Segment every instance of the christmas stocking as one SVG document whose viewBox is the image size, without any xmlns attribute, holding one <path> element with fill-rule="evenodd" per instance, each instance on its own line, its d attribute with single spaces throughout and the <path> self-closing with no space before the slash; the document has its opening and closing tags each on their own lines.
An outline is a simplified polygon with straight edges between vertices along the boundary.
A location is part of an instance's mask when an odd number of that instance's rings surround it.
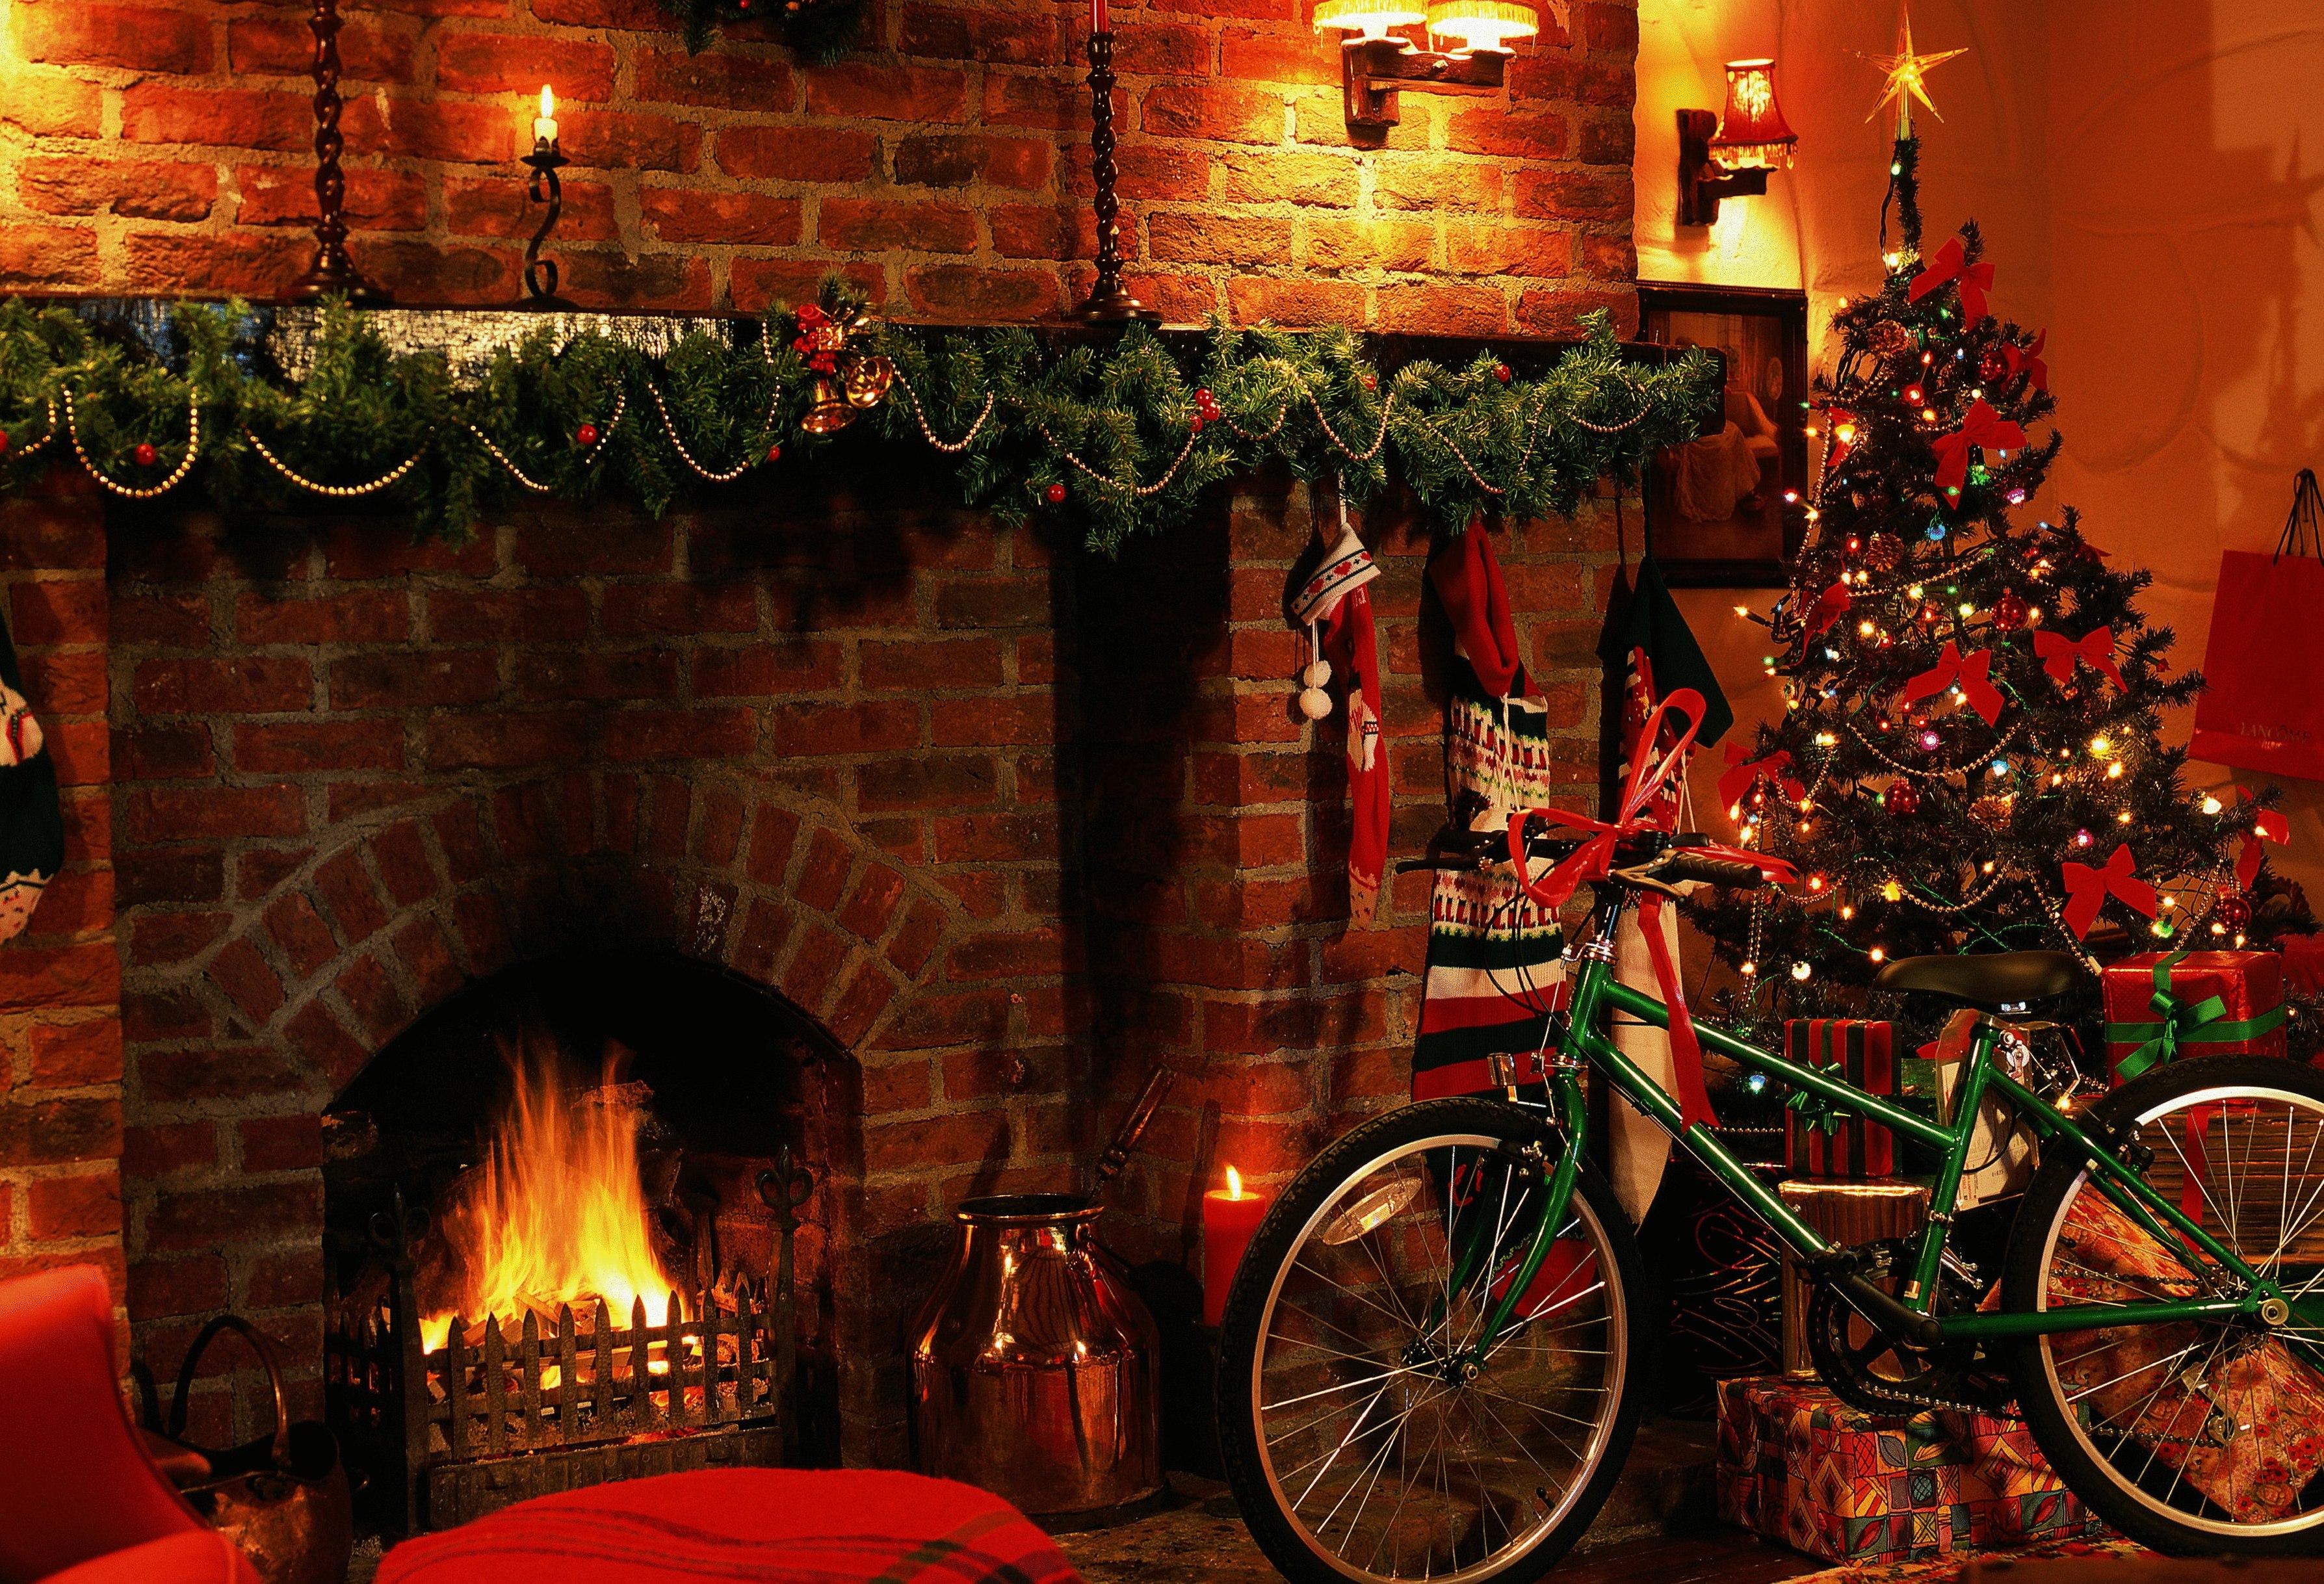
<svg viewBox="0 0 2324 1584">
<path fill-rule="evenodd" d="M 1294 615 L 1314 633 L 1315 659 L 1305 674 L 1300 706 L 1311 719 L 1324 720 L 1332 707 L 1323 685 L 1334 676 L 1344 678 L 1347 718 L 1346 757 L 1354 817 L 1348 864 L 1351 926 L 1367 925 L 1375 914 L 1387 855 L 1390 798 L 1388 768 L 1380 734 L 1381 692 L 1369 585 L 1380 571 L 1346 520 L 1343 504 L 1341 537 L 1321 566 L 1299 588 L 1292 604 Z"/>
<path fill-rule="evenodd" d="M 56 773 L 51 756 L 46 751 L 42 732 L 26 700 L 15 653 L 4 623 L 0 625 L 0 942 L 22 934 L 42 891 L 62 862 L 63 839 Z"/>
<path fill-rule="evenodd" d="M 1549 1014 L 1563 986 L 1558 918 L 1536 907 L 1505 864 L 1489 870 L 1438 874 L 1434 889 L 1423 1004 L 1414 1060 L 1414 1099 L 1489 1090 L 1489 1055 L 1517 1054 L 1520 1073 L 1536 1080 Z M 1548 802 L 1551 775 L 1544 704 L 1532 692 L 1519 656 L 1505 585 L 1481 521 L 1440 551 L 1429 567 L 1430 583 L 1452 621 L 1456 651 L 1447 689 L 1446 753 L 1454 817 L 1472 830 L 1506 830 L 1512 808 Z"/>
</svg>

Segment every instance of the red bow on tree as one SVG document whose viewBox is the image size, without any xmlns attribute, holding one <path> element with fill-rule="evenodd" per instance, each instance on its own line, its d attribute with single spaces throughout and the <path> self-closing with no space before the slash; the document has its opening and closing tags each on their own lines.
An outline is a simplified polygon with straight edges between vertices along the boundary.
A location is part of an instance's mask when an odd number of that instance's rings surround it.
<svg viewBox="0 0 2324 1584">
<path fill-rule="evenodd" d="M 1818 637 L 1831 627 L 1852 605 L 1852 597 L 1846 584 L 1836 582 L 1824 591 L 1810 612 L 1806 622 L 1806 636 L 1811 639 Z"/>
<path fill-rule="evenodd" d="M 1746 763 L 1749 751 L 1738 741 L 1729 741 L 1723 751 L 1729 768 L 1718 781 L 1718 792 L 1722 806 L 1734 808 L 1762 776 L 1775 782 L 1786 798 L 1795 804 L 1805 798 L 1805 787 L 1792 773 L 1792 757 L 1788 750 L 1780 750 L 1763 760 Z"/>
<path fill-rule="evenodd" d="M 1993 286 L 1996 267 L 1987 261 L 1970 266 L 1965 264 L 1965 248 L 1960 237 L 1950 239 L 1940 251 L 1935 261 L 1914 277 L 1908 289 L 1908 300 L 1915 302 L 1950 281 L 1958 281 L 1965 328 L 1973 326 L 1987 316 L 1986 292 Z"/>
<path fill-rule="evenodd" d="M 2078 660 L 2109 679 L 2118 690 L 2126 689 L 2126 682 L 2113 654 L 2114 637 L 2109 627 L 2092 630 L 2079 640 L 2069 640 L 2055 631 L 2045 630 L 2034 633 L 2034 647 L 2050 677 L 2062 685 L 2071 682 Z"/>
<path fill-rule="evenodd" d="M 1655 709 L 1638 737 L 1642 745 L 1662 742 L 1665 719 L 1674 710 L 1689 719 L 1683 732 L 1673 727 L 1673 745 L 1658 760 L 1647 752 L 1638 753 L 1614 821 L 1602 821 L 1555 808 L 1517 808 L 1508 825 L 1508 846 L 1519 887 L 1553 916 L 1584 882 L 1604 879 L 1610 873 L 1621 841 L 1659 828 L 1654 806 L 1683 770 L 1706 706 L 1700 692 L 1683 688 L 1673 691 Z M 1684 999 L 1683 981 L 1660 926 L 1664 896 L 1649 891 L 1640 898 L 1639 922 L 1658 990 L 1665 1006 L 1683 1124 L 1716 1123 L 1704 1082 L 1700 1045 Z M 1538 879 L 1528 870 L 1525 828 L 1533 819 L 1589 835 L 1580 847 Z M 1771 881 L 1795 880 L 1797 871 L 1785 861 L 1742 849 L 1707 844 L 1690 851 L 1717 860 L 1755 865 Z"/>
<path fill-rule="evenodd" d="M 2288 844 L 2290 833 L 2288 817 L 2274 810 L 2262 810 L 2256 814 L 2254 828 L 2245 840 L 2236 864 L 2236 875 L 2240 887 L 2247 891 L 2263 862 L 2262 842 Z"/>
<path fill-rule="evenodd" d="M 1938 461 L 1934 480 L 1948 498 L 1957 500 L 1967 476 L 1969 450 L 1972 446 L 2005 449 L 2025 445 L 2025 433 L 2018 423 L 2002 419 L 1991 405 L 1980 398 L 1972 404 L 1960 430 L 1939 437 L 1933 444 Z"/>
<path fill-rule="evenodd" d="M 2037 335 L 2030 346 L 2022 348 L 2013 344 L 2003 345 L 2001 352 L 2009 374 L 2014 377 L 2021 373 L 2028 374 L 2033 388 L 2043 391 L 2047 389 L 2047 366 L 2041 355 L 2046 341 L 2046 329 Z"/>
<path fill-rule="evenodd" d="M 2085 937 L 2109 894 L 2150 919 L 2156 916 L 2159 902 L 2153 887 L 2135 878 L 2135 859 L 2128 843 L 2117 845 L 2102 869 L 2074 861 L 2065 861 L 2061 868 L 2067 898 L 2061 917 L 2078 941 Z"/>
<path fill-rule="evenodd" d="M 1989 726 L 1997 722 L 2004 703 L 2002 695 L 1988 678 L 1993 651 L 1983 649 L 1963 658 L 1955 641 L 1946 641 L 1936 666 L 1910 678 L 1901 696 L 1906 705 L 1940 694 L 1958 684 L 1965 698 Z"/>
</svg>

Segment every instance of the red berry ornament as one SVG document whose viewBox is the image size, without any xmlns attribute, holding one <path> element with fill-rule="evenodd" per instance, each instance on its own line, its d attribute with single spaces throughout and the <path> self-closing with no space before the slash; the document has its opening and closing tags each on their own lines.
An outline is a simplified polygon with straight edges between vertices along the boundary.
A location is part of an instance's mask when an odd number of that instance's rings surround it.
<svg viewBox="0 0 2324 1584">
<path fill-rule="evenodd" d="M 0 428 L 0 455 L 5 455 L 10 443 L 10 437 L 5 428 Z"/>
<path fill-rule="evenodd" d="M 1504 363 L 1496 364 L 1494 372 L 1497 380 L 1505 384 L 1509 382 L 1513 377 L 1513 373 L 1508 365 Z"/>
<path fill-rule="evenodd" d="M 1361 383 L 1367 391 L 1376 392 L 1378 388 L 1378 378 L 1376 374 L 1367 372 L 1361 377 Z"/>
<path fill-rule="evenodd" d="M 779 461 L 782 454 L 782 449 L 779 444 L 773 444 L 769 447 L 765 455 L 765 461 L 770 464 Z"/>
<path fill-rule="evenodd" d="M 575 434 L 576 444 L 584 448 L 595 447 L 601 437 L 597 427 L 593 423 L 585 422 L 579 426 Z"/>
<path fill-rule="evenodd" d="M 2024 626 L 2030 615 L 2030 610 L 2025 601 L 2014 591 L 2006 591 L 1996 602 L 1991 611 L 1992 623 L 1997 631 L 2015 631 Z"/>
<path fill-rule="evenodd" d="M 1199 411 L 1189 418 L 1190 434 L 1199 435 L 1204 425 L 1204 417 Z"/>
<path fill-rule="evenodd" d="M 1910 781 L 1901 779 L 1891 783 L 1885 796 L 1886 806 L 1889 813 L 1901 816 L 1911 816 L 1916 813 L 1920 806 L 1920 792 Z"/>
<path fill-rule="evenodd" d="M 135 446 L 133 451 L 133 457 L 136 464 L 142 466 L 152 466 L 158 459 L 158 453 L 152 444 L 141 442 Z"/>
<path fill-rule="evenodd" d="M 1060 483 L 1053 483 L 1047 486 L 1044 493 L 1047 502 L 1053 507 L 1062 505 L 1066 500 L 1067 493 L 1065 485 Z"/>
</svg>

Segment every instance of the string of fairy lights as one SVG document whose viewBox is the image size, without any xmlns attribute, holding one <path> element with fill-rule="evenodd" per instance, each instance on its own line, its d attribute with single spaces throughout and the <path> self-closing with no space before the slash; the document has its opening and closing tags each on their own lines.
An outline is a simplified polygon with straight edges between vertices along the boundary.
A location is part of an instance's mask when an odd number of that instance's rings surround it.
<svg viewBox="0 0 2324 1584">
<path fill-rule="evenodd" d="M 1842 733 L 1892 778 L 1870 795 L 1882 813 L 1909 817 L 1920 809 L 1923 788 L 1959 787 L 1975 829 L 2006 832 L 2022 797 L 2085 798 L 2111 816 L 2111 829 L 2075 827 L 2061 863 L 2103 857 L 2107 836 L 2126 838 L 2140 824 L 2130 732 L 2104 728 L 2078 741 L 2045 740 L 2016 684 L 1987 674 L 1991 644 L 2071 615 L 2071 598 L 2057 583 L 2056 545 L 2098 554 L 2044 520 L 2022 570 L 2031 589 L 2007 588 L 1983 607 L 1963 589 L 2001 551 L 1996 541 L 1953 548 L 1960 526 L 1933 513 L 1925 536 L 1943 548 L 1939 566 L 1913 566 L 1902 538 L 1886 531 L 1848 535 L 1840 547 L 1848 561 L 1821 602 L 1807 576 L 1766 615 L 1738 604 L 1735 614 L 1766 626 L 1778 643 L 1761 661 L 1767 677 L 1909 645 L 1953 672 L 1923 698 L 1864 699 L 1853 712 L 1842 681 L 1784 682 L 1785 713 L 1811 715 L 1810 759 L 1790 780 L 1766 760 L 1727 809 L 1742 845 L 1791 854 L 1806 847 L 1824 817 Z M 1740 973 L 1755 981 L 1766 959 L 1774 908 L 1795 905 L 1848 925 L 1876 903 L 1948 920 L 1971 913 L 2013 885 L 2031 892 L 2052 932 L 2091 967 L 2049 876 L 2014 852 L 1963 859 L 1950 895 L 1934 876 L 1901 874 L 1879 852 L 1860 849 L 1821 869 L 1804 864 L 1801 895 L 1788 899 L 1763 890 L 1752 898 Z M 1951 441 L 1967 458 L 1965 482 L 2022 506 L 2043 454 L 1980 403 L 2032 354 L 1987 350 L 1976 369 L 1942 382 L 1934 376 L 1941 351 L 1922 345 L 1916 378 L 1896 371 L 1886 392 L 1900 420 Z M 2160 941 L 2202 930 L 2223 944 L 2245 945 L 2251 911 L 2230 863 L 2221 860 L 2159 890 L 2149 932 Z M 1836 394 L 1802 406 L 1820 417 L 1805 432 L 1825 441 L 1823 461 L 1807 497 L 1785 493 L 1810 527 L 1803 566 L 1825 539 L 1826 490 L 1870 427 Z M 1889 954 L 1876 926 L 1868 944 L 1825 924 L 1814 935 L 1877 965 Z M 1922 268 L 1916 248 L 1885 253 L 1889 290 Z M 1964 437 L 1982 420 L 2018 444 L 1985 447 Z M 2059 697 L 2070 703 L 2086 682 L 2070 661 Z M 1786 965 L 1794 981 L 1812 979 L 1816 966 L 1803 954 Z M 1872 325 L 1872 334 L 1914 335 L 1894 320 Z M 2200 807 L 2210 817 L 2228 815 L 2220 798 L 2206 797 Z M 1956 345 L 1950 360 L 1966 364 L 1969 348 Z M 1834 391 L 1847 389 L 1846 362 Z"/>
</svg>

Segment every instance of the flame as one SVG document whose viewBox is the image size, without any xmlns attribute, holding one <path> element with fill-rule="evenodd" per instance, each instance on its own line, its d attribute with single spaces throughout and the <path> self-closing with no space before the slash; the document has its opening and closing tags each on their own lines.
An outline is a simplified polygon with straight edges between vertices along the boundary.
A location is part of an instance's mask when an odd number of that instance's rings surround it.
<svg viewBox="0 0 2324 1584">
<path fill-rule="evenodd" d="M 545 84 L 540 91 L 539 105 L 539 115 L 544 119 L 552 119 L 556 113 L 555 100 L 551 87 Z"/>
<path fill-rule="evenodd" d="M 430 1351 L 444 1345 L 455 1312 L 475 1322 L 489 1317 L 512 1322 L 529 1307 L 553 1320 L 559 1305 L 606 1301 L 622 1325 L 642 1297 L 650 1325 L 668 1323 L 674 1284 L 651 1249 L 638 1149 L 641 1111 L 616 1086 L 609 1060 L 602 1091 L 579 1096 L 559 1082 L 553 1061 L 517 1064 L 509 1103 L 495 1125 L 486 1160 L 467 1180 L 446 1220 L 445 1230 L 459 1266 L 449 1286 L 452 1308 L 426 1316 L 421 1324 L 423 1346 Z"/>
<path fill-rule="evenodd" d="M 1228 1188 L 1227 1196 L 1230 1200 L 1240 1200 L 1245 1196 L 1240 1173 L 1231 1164 L 1225 1167 Z"/>
</svg>

